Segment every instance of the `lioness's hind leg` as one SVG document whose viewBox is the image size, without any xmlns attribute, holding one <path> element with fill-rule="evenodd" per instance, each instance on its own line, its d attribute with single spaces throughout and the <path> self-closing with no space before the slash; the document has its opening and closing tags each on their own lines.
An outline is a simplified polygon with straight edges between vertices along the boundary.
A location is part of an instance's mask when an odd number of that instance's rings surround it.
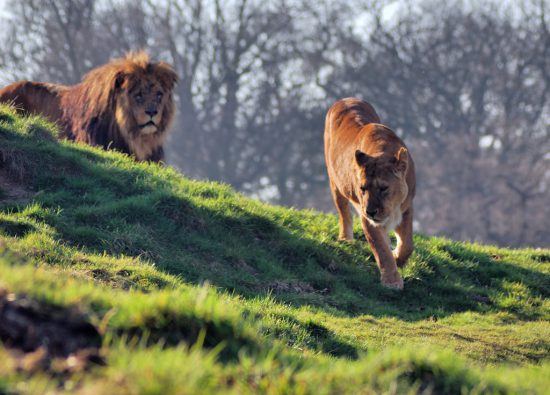
<svg viewBox="0 0 550 395">
<path fill-rule="evenodd" d="M 413 210 L 411 206 L 403 215 L 402 222 L 397 227 L 395 231 L 397 240 L 396 248 L 393 252 L 398 267 L 404 267 L 408 259 L 412 253 L 414 248 L 413 239 Z"/>
<path fill-rule="evenodd" d="M 341 240 L 353 240 L 353 222 L 351 210 L 350 205 L 348 199 L 344 197 L 331 182 L 331 191 L 336 208 L 338 213 L 339 219 L 339 234 L 338 238 Z"/>
</svg>

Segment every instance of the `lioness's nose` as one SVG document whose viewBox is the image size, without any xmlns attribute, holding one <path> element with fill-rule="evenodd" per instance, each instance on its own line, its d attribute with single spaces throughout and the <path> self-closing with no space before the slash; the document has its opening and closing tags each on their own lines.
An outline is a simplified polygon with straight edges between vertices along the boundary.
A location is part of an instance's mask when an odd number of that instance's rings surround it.
<svg viewBox="0 0 550 395">
<path fill-rule="evenodd" d="M 378 209 L 367 209 L 367 216 L 370 218 L 374 218 L 377 213 L 378 213 Z"/>
<path fill-rule="evenodd" d="M 149 109 L 144 112 L 151 117 L 155 116 L 156 114 L 157 116 L 158 111 L 155 109 Z"/>
</svg>

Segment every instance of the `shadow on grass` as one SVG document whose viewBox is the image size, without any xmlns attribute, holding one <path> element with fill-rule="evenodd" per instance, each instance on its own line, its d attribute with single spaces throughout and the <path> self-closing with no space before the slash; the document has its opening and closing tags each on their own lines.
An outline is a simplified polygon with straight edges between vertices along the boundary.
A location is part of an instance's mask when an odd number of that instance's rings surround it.
<svg viewBox="0 0 550 395">
<path fill-rule="evenodd" d="M 4 234 L 11 237 L 22 237 L 31 232 L 37 229 L 31 224 L 13 220 L 5 219 L 0 218 L 0 234 Z"/>
<path fill-rule="evenodd" d="M 493 295 L 507 292 L 506 283 L 521 282 L 531 296 L 548 297 L 549 276 L 505 261 L 456 243 L 440 242 L 435 249 L 429 239 L 416 237 L 417 251 L 405 274 L 405 292 L 396 292 L 380 287 L 378 270 L 363 239 L 348 243 L 336 243 L 336 220 L 297 211 L 291 217 L 281 209 L 261 207 L 255 202 L 241 198 L 227 188 L 218 185 L 186 181 L 167 171 L 140 166 L 116 166 L 112 157 L 71 145 L 67 146 L 44 140 L 37 136 L 20 134 L 2 129 L 0 133 L 0 146 L 23 165 L 25 183 L 40 192 L 33 201 L 50 212 L 34 219 L 49 224 L 63 242 L 90 252 L 139 257 L 152 261 L 158 269 L 192 283 L 207 282 L 250 299 L 270 293 L 276 300 L 298 306 L 309 305 L 343 315 L 394 316 L 404 320 L 414 321 L 433 316 L 442 317 L 461 311 L 498 311 L 505 308 L 492 304 Z M 20 236 L 29 230 L 9 223 L 9 233 Z M 323 329 L 313 331 L 328 344 L 335 343 Z M 537 312 L 517 311 L 524 318 L 537 319 Z M 329 242 L 318 241 L 322 233 L 334 235 Z M 352 356 L 355 351 L 336 345 L 345 355 Z M 5 166 L 10 157 L 3 155 Z"/>
</svg>

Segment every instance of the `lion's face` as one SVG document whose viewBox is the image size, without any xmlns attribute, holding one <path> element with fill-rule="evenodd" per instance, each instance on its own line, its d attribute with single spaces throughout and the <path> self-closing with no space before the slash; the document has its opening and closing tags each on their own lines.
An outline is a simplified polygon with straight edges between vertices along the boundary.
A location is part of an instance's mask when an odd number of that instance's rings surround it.
<svg viewBox="0 0 550 395">
<path fill-rule="evenodd" d="M 162 155 L 162 146 L 167 136 L 174 113 L 173 91 L 178 80 L 176 72 L 170 65 L 164 62 L 152 62 L 146 52 L 129 52 L 125 57 L 111 60 L 109 63 L 93 69 L 84 76 L 81 83 L 69 88 L 69 94 L 63 96 L 64 113 L 68 113 L 66 123 L 83 126 L 70 131 L 76 140 L 119 150 L 132 155 L 138 160 L 159 160 Z"/>
<path fill-rule="evenodd" d="M 399 222 L 400 218 L 395 217 L 400 215 L 400 206 L 406 198 L 408 193 L 408 189 L 405 177 L 408 164 L 408 157 L 406 148 L 401 148 L 395 157 L 372 157 L 359 150 L 355 152 L 356 174 L 358 181 L 358 191 L 355 192 L 359 198 L 361 207 L 361 215 L 365 217 L 372 225 L 379 226 L 389 226 L 394 227 L 389 222 Z"/>
<path fill-rule="evenodd" d="M 163 120 L 172 110 L 172 104 L 171 91 L 167 92 L 165 87 L 161 83 L 152 76 L 148 77 L 143 76 L 135 81 L 129 81 L 117 99 L 117 120 L 122 129 L 129 131 L 134 135 L 151 135 L 158 132 L 163 132 L 166 126 Z"/>
</svg>

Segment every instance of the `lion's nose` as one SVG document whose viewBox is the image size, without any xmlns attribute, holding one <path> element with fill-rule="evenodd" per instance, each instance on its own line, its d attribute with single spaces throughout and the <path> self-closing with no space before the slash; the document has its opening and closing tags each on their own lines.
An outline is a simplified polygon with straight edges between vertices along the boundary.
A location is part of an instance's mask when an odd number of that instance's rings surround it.
<svg viewBox="0 0 550 395">
<path fill-rule="evenodd" d="M 155 109 L 149 109 L 144 112 L 151 117 L 155 116 L 156 114 L 157 116 L 158 111 Z"/>
<path fill-rule="evenodd" d="M 372 220 L 375 217 L 378 212 L 378 209 L 367 209 L 367 217 L 371 218 Z"/>
</svg>

